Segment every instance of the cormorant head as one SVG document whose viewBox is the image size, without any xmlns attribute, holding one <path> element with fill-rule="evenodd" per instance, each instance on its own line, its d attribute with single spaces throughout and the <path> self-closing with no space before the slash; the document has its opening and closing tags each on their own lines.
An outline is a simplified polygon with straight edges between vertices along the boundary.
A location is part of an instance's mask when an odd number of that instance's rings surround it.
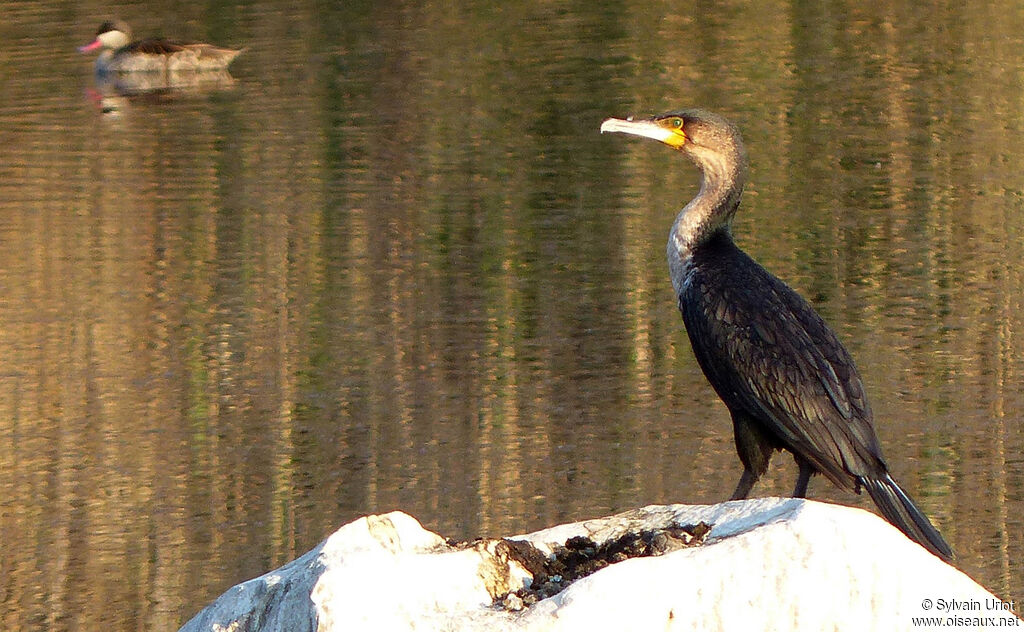
<svg viewBox="0 0 1024 632">
<path fill-rule="evenodd" d="M 601 124 L 600 132 L 619 132 L 654 139 L 680 151 L 691 159 L 706 174 L 720 174 L 733 181 L 742 183 L 746 170 L 746 153 L 738 130 L 724 118 L 716 114 L 701 109 L 689 109 L 671 112 L 644 119 L 607 119 Z"/>
</svg>

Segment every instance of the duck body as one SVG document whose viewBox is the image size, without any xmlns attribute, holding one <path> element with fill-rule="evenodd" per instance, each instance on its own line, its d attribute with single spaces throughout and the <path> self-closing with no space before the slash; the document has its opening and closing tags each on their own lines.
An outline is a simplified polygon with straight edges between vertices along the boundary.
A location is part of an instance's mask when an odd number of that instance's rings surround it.
<svg viewBox="0 0 1024 632">
<path fill-rule="evenodd" d="M 224 70 L 243 50 L 225 48 L 203 43 L 185 43 L 157 38 L 132 41 L 130 28 L 123 21 L 109 21 L 101 24 L 93 41 L 79 49 L 83 53 L 101 50 L 96 62 L 96 70 L 98 74 L 125 73 L 211 72 Z"/>
</svg>

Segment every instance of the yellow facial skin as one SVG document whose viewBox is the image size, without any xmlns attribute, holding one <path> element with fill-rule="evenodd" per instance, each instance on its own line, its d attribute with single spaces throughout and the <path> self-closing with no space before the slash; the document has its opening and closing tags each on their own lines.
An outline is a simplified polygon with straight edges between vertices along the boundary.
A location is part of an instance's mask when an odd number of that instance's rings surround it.
<svg viewBox="0 0 1024 632">
<path fill-rule="evenodd" d="M 610 132 L 619 132 L 653 139 L 661 142 L 675 149 L 681 149 L 687 140 L 684 130 L 684 122 L 682 118 L 677 116 L 671 116 L 659 119 L 651 119 L 637 120 L 609 118 L 603 122 L 600 129 L 601 133 Z"/>
</svg>

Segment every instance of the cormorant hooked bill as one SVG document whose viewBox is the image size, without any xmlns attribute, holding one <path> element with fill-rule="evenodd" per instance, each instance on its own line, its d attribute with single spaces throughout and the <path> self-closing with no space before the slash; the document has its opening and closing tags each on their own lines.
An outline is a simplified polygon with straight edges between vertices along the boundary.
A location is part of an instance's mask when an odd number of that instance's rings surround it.
<svg viewBox="0 0 1024 632">
<path fill-rule="evenodd" d="M 745 499 L 760 476 L 765 472 L 775 449 L 792 452 L 799 470 L 793 497 L 804 497 L 811 474 L 822 473 L 839 487 L 857 492 L 865 488 L 886 520 L 945 561 L 952 560 L 953 552 L 943 537 L 890 475 L 873 427 L 872 415 L 863 384 L 851 356 L 828 325 L 803 298 L 734 245 L 730 226 L 740 201 L 748 170 L 745 150 L 738 130 L 721 116 L 695 109 L 667 113 L 643 120 L 605 119 L 600 132 L 618 132 L 654 139 L 686 155 L 698 168 L 702 175 L 699 193 L 677 215 L 666 247 L 671 277 L 690 342 L 703 372 L 732 415 L 737 451 L 745 469 L 731 499 Z"/>
</svg>

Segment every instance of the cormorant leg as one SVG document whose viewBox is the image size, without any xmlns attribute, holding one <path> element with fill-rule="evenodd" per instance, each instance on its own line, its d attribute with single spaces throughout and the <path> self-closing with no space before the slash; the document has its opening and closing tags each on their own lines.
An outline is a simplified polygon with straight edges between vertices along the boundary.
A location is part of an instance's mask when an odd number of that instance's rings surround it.
<svg viewBox="0 0 1024 632">
<path fill-rule="evenodd" d="M 729 500 L 738 500 L 745 499 L 748 495 L 756 481 L 758 476 L 749 469 L 745 468 L 740 480 L 733 494 Z"/>
<path fill-rule="evenodd" d="M 757 480 L 767 469 L 773 449 L 773 442 L 764 434 L 759 423 L 748 415 L 742 412 L 733 411 L 732 415 L 734 427 L 735 442 L 738 454 L 744 466 L 744 471 L 738 484 L 730 500 L 738 500 L 746 498 Z"/>
<path fill-rule="evenodd" d="M 797 498 L 805 498 L 808 485 L 811 476 L 814 472 L 814 468 L 806 461 L 800 458 L 796 458 L 799 471 L 798 476 L 792 497 Z"/>
</svg>

